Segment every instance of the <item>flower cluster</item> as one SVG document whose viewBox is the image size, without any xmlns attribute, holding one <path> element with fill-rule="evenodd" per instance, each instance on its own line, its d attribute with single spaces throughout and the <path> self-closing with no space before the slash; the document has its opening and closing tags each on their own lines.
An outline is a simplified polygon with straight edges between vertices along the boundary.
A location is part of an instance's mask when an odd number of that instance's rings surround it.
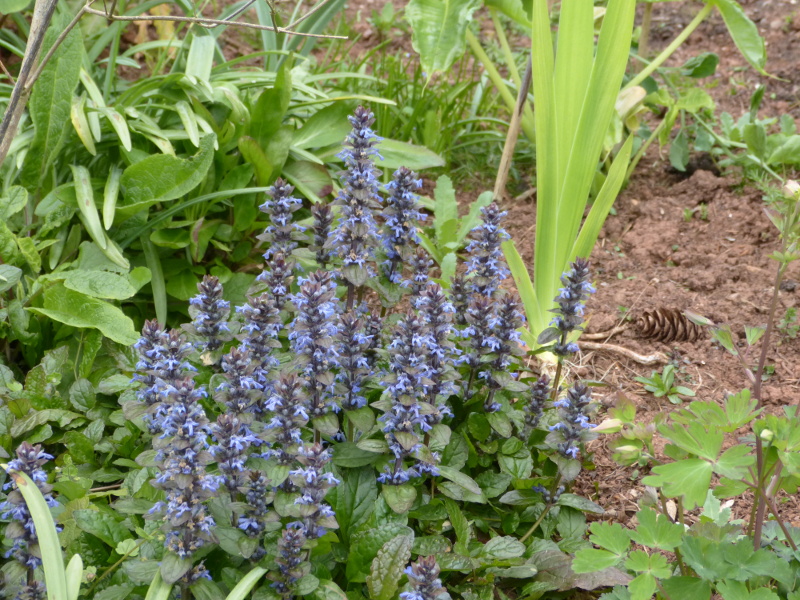
<svg viewBox="0 0 800 600">
<path fill-rule="evenodd" d="M 332 369 L 336 364 L 336 351 L 331 341 L 337 336 L 336 285 L 328 271 L 317 271 L 301 282 L 299 293 L 291 297 L 297 314 L 291 326 L 289 339 L 292 343 L 292 348 L 307 380 L 311 399 L 310 416 L 316 417 L 327 414 L 329 406 L 325 406 L 326 395 L 333 383 Z"/>
<path fill-rule="evenodd" d="M 501 224 L 502 218 L 508 213 L 501 211 L 497 203 L 492 203 L 482 209 L 482 224 L 474 229 L 470 234 L 470 242 L 467 248 L 469 255 L 467 266 L 470 286 L 475 293 L 484 296 L 492 296 L 497 290 L 500 284 L 509 274 L 500 245 L 504 241 L 510 238 Z"/>
<path fill-rule="evenodd" d="M 331 258 L 331 227 L 333 223 L 333 216 L 331 206 L 327 204 L 317 203 L 312 206 L 311 211 L 313 219 L 313 240 L 310 247 L 315 253 L 315 259 L 321 269 L 325 269 Z"/>
<path fill-rule="evenodd" d="M 484 405 L 485 412 L 497 412 L 502 406 L 494 400 L 495 393 L 504 387 L 506 380 L 512 376 L 508 371 L 512 357 L 524 354 L 521 344 L 519 329 L 524 324 L 524 316 L 520 309 L 522 305 L 518 295 L 513 292 L 508 292 L 495 302 L 495 312 L 490 316 L 489 325 L 492 330 L 492 337 L 489 342 L 493 358 L 488 364 L 488 369 L 480 373 L 481 377 L 486 380 L 490 390 Z"/>
<path fill-rule="evenodd" d="M 20 591 L 20 595 L 25 594 L 32 598 L 44 592 L 44 585 L 33 580 L 33 571 L 42 564 L 40 548 L 33 518 L 13 476 L 14 472 L 26 474 L 40 490 L 48 506 L 53 507 L 58 505 L 51 494 L 52 488 L 47 482 L 47 475 L 41 467 L 54 457 L 42 450 L 41 446 L 23 442 L 16 450 L 17 457 L 9 462 L 7 469 L 12 478 L 2 488 L 9 491 L 5 500 L 0 507 L 0 517 L 12 520 L 6 528 L 5 537 L 12 541 L 12 546 L 5 554 L 5 558 L 12 557 L 27 570 L 29 576 L 27 582 Z"/>
<path fill-rule="evenodd" d="M 294 585 L 310 570 L 310 565 L 305 559 L 305 547 L 307 540 L 303 524 L 299 522 L 294 522 L 287 525 L 278 541 L 278 554 L 276 561 L 278 568 L 278 579 L 271 585 L 282 598 L 292 598 Z"/>
<path fill-rule="evenodd" d="M 267 523 L 273 516 L 268 507 L 271 489 L 264 474 L 258 471 L 250 470 L 243 487 L 246 501 L 245 512 L 238 519 L 237 525 L 249 538 L 258 538 L 264 533 Z M 253 557 L 258 558 L 264 553 L 263 549 L 259 549 L 258 554 Z"/>
<path fill-rule="evenodd" d="M 328 490 L 340 483 L 330 472 L 325 472 L 325 468 L 330 459 L 330 452 L 317 443 L 308 448 L 301 448 L 297 459 L 303 467 L 291 471 L 290 475 L 294 484 L 300 491 L 300 497 L 294 502 L 298 506 L 307 539 L 312 540 L 322 537 L 328 528 L 336 528 L 337 524 L 333 510 L 324 500 Z"/>
<path fill-rule="evenodd" d="M 427 347 L 425 367 L 425 388 L 428 401 L 436 409 L 425 417 L 429 426 L 439 424 L 445 416 L 452 416 L 451 410 L 444 403 L 455 390 L 453 360 L 456 355 L 456 348 L 450 339 L 454 309 L 441 288 L 437 283 L 429 283 L 420 296 L 418 304 L 421 317 L 427 329 L 426 343 Z"/>
<path fill-rule="evenodd" d="M 337 351 L 340 370 L 336 377 L 335 393 L 337 397 L 341 398 L 341 407 L 345 410 L 354 410 L 366 406 L 366 398 L 362 395 L 364 380 L 371 370 L 366 351 L 371 342 L 371 337 L 364 330 L 364 320 L 355 313 L 346 313 L 341 316 L 337 338 Z"/>
<path fill-rule="evenodd" d="M 408 261 L 411 272 L 411 289 L 412 297 L 416 299 L 429 281 L 430 271 L 434 264 L 434 262 L 427 252 L 422 248 L 417 248 L 415 252 L 410 255 Z"/>
<path fill-rule="evenodd" d="M 530 430 L 535 429 L 538 425 L 543 415 L 545 404 L 549 399 L 551 394 L 550 379 L 548 375 L 543 374 L 531 385 L 530 392 L 530 397 L 524 408 L 525 412 L 525 425 Z"/>
<path fill-rule="evenodd" d="M 577 343 L 567 341 L 567 337 L 571 332 L 582 330 L 585 303 L 591 293 L 596 292 L 589 279 L 590 274 L 588 262 L 584 259 L 578 258 L 572 265 L 570 270 L 562 276 L 561 281 L 563 286 L 555 300 L 559 307 L 552 310 L 556 315 L 551 322 L 551 330 L 556 342 L 552 352 L 560 357 L 568 356 L 578 351 Z"/>
<path fill-rule="evenodd" d="M 409 583 L 412 589 L 408 592 L 404 592 L 400 594 L 400 600 L 449 600 L 450 597 L 446 590 L 443 586 L 439 577 L 440 569 L 434 556 L 428 556 L 426 557 L 420 557 L 417 562 L 406 568 L 405 572 L 408 577 Z"/>
<path fill-rule="evenodd" d="M 414 455 L 422 446 L 418 432 L 429 432 L 431 427 L 423 414 L 423 404 L 417 400 L 426 395 L 425 368 L 428 346 L 428 337 L 426 328 L 422 320 L 414 312 L 410 312 L 397 324 L 392 341 L 389 345 L 391 374 L 387 376 L 387 390 L 392 400 L 390 408 L 380 419 L 384 424 L 383 430 L 386 434 L 389 447 L 395 459 L 394 464 L 388 466 L 378 478 L 379 482 L 394 485 L 399 485 L 426 472 L 438 474 L 434 465 L 421 461 L 411 467 L 404 467 L 404 460 Z"/>
<path fill-rule="evenodd" d="M 373 275 L 370 263 L 374 262 L 374 252 L 379 243 L 379 232 L 372 212 L 381 208 L 381 200 L 378 191 L 377 171 L 374 165 L 374 157 L 380 157 L 375 146 L 380 140 L 371 128 L 375 120 L 372 112 L 360 105 L 349 119 L 353 129 L 346 139 L 345 148 L 339 155 L 343 160 L 347 169 L 342 178 L 342 189 L 334 204 L 342 206 L 342 216 L 334 233 L 333 239 L 342 263 L 342 272 L 346 280 L 354 286 L 360 286 L 366 276 Z"/>
<path fill-rule="evenodd" d="M 192 325 L 194 332 L 203 339 L 202 346 L 211 351 L 218 349 L 222 344 L 224 340 L 222 336 L 229 331 L 226 319 L 230 311 L 230 303 L 222 299 L 223 289 L 217 277 L 206 275 L 201 282 L 197 285 L 199 294 L 190 299 L 190 312 L 194 318 Z"/>
<path fill-rule="evenodd" d="M 258 445 L 262 442 L 252 433 L 247 425 L 234 415 L 227 413 L 219 416 L 212 428 L 212 432 L 216 445 L 211 448 L 211 453 L 215 459 L 224 484 L 234 499 L 245 475 L 245 464 L 249 450 L 253 446 Z"/>
<path fill-rule="evenodd" d="M 148 407 L 158 404 L 161 400 L 159 385 L 160 379 L 156 374 L 165 352 L 167 334 L 160 326 L 156 320 L 147 320 L 144 325 L 140 339 L 134 345 L 140 356 L 136 366 L 137 372 L 133 379 L 142 383 L 142 387 L 137 392 L 137 399 Z"/>
<path fill-rule="evenodd" d="M 269 214 L 272 223 L 258 239 L 269 244 L 263 258 L 268 259 L 275 254 L 279 253 L 288 257 L 297 246 L 295 238 L 302 230 L 300 226 L 292 223 L 292 213 L 302 207 L 302 201 L 291 196 L 295 188 L 279 177 L 268 190 L 268 199 L 259 207 L 261 211 Z"/>
<path fill-rule="evenodd" d="M 275 252 L 270 256 L 263 272 L 257 277 L 257 281 L 266 284 L 268 293 L 272 296 L 274 303 L 278 310 L 282 310 L 286 302 L 286 299 L 289 293 L 289 289 L 296 265 L 295 261 L 284 254 L 279 252 Z"/>
<path fill-rule="evenodd" d="M 422 183 L 415 173 L 404 167 L 400 167 L 394 174 L 392 180 L 386 187 L 391 193 L 387 200 L 386 206 L 383 212 L 385 232 L 383 236 L 383 244 L 387 259 L 382 265 L 385 274 L 392 283 L 400 283 L 402 279 L 403 263 L 408 259 L 413 247 L 419 243 L 419 238 L 417 234 L 417 223 L 425 219 L 425 215 L 420 212 L 416 194 L 411 190 L 421 187 Z"/>
<path fill-rule="evenodd" d="M 303 382 L 293 374 L 283 374 L 274 385 L 274 392 L 266 404 L 266 409 L 274 413 L 273 419 L 266 425 L 273 445 L 270 455 L 275 457 L 280 465 L 292 465 L 298 453 L 298 448 L 302 442 L 301 434 L 302 428 L 309 420 L 307 397 L 303 389 Z M 276 448 L 273 443 L 279 444 Z"/>
<path fill-rule="evenodd" d="M 595 409 L 591 402 L 591 391 L 583 382 L 577 382 L 567 392 L 565 396 L 554 403 L 555 407 L 559 408 L 560 421 L 549 428 L 553 436 L 551 441 L 556 443 L 556 447 L 561 455 L 567 458 L 577 459 L 580 450 L 579 444 L 588 438 L 587 433 L 596 426 L 589 422 L 590 413 Z"/>
<path fill-rule="evenodd" d="M 263 403 L 258 400 L 269 395 L 270 389 L 269 371 L 279 365 L 277 358 L 273 356 L 273 351 L 281 346 L 277 338 L 282 327 L 279 309 L 274 298 L 268 292 L 258 296 L 250 298 L 246 304 L 237 308 L 236 312 L 243 316 L 242 335 L 240 350 L 249 352 L 251 365 L 253 366 L 252 377 L 262 394 L 258 395 L 255 403 L 250 407 L 253 412 L 263 412 Z"/>
</svg>

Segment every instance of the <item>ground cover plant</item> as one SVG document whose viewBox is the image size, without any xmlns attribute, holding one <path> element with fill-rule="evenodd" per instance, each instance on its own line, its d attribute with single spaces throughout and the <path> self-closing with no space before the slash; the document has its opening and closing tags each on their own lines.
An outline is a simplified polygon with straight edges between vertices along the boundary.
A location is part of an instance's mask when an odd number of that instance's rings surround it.
<svg viewBox="0 0 800 600">
<path fill-rule="evenodd" d="M 313 225 L 303 230 L 291 218 L 301 205 L 289 183 L 277 179 L 261 209 L 271 217 L 264 234 L 266 266 L 244 304 L 232 311 L 217 277 L 207 276 L 190 302 L 191 324 L 167 332 L 154 320 L 146 322 L 140 339 L 130 351 L 118 350 L 108 371 L 88 363 L 86 377 L 61 379 L 49 363 L 40 368 L 55 389 L 67 384 L 70 409 L 32 410 L 33 379 L 20 386 L 4 367 L 9 435 L 10 472 L 26 474 L 56 511 L 69 558 L 80 556 L 85 570 L 94 575 L 81 592 L 91 597 L 167 596 L 173 587 L 183 597 L 345 597 L 391 598 L 395 596 L 433 598 L 446 591 L 477 598 L 525 579 L 533 593 L 579 585 L 591 588 L 625 580 L 616 569 L 581 583 L 562 573 L 573 550 L 584 545 L 585 512 L 603 512 L 597 505 L 568 491 L 581 469 L 583 444 L 593 436 L 591 390 L 580 381 L 563 390 L 560 367 L 553 378 L 533 376 L 526 368 L 517 330 L 524 320 L 518 295 L 504 287 L 508 274 L 499 245 L 507 237 L 498 205 L 484 206 L 466 249 L 467 260 L 446 292 L 432 277 L 433 261 L 419 245 L 415 226 L 423 217 L 415 193 L 418 177 L 406 168 L 397 169 L 382 198 L 374 162 L 380 149 L 369 110 L 360 107 L 351 118 L 336 218 L 326 203 L 313 206 Z M 22 501 L 23 477 L 16 474 L 5 506 L 12 560 L 3 568 L 13 594 L 52 594 L 50 581 L 68 580 L 61 556 L 53 565 L 31 534 L 31 518 L 53 529 L 48 510 Z M 568 337 L 581 326 L 584 304 L 592 290 L 588 265 L 578 260 L 565 276 L 547 347 L 563 360 L 578 350 Z M 53 457 L 36 441 L 66 444 L 51 491 L 42 467 Z M 109 385 L 124 389 L 121 410 L 110 410 Z M 83 404 L 101 418 L 90 424 L 77 408 Z M 29 422 L 42 420 L 47 428 L 34 435 Z M 534 581 L 537 572 L 553 574 Z"/>
</svg>

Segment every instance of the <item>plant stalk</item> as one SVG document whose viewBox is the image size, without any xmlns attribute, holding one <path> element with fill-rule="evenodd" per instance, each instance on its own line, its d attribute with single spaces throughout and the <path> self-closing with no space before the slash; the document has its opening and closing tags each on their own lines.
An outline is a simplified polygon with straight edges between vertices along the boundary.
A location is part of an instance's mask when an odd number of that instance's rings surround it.
<svg viewBox="0 0 800 600">
<path fill-rule="evenodd" d="M 713 3 L 707 2 L 695 17 L 673 41 L 651 62 L 635 77 L 625 85 L 623 89 L 629 89 L 639 85 L 661 66 L 685 41 L 694 31 L 711 13 L 713 9 Z"/>
</svg>

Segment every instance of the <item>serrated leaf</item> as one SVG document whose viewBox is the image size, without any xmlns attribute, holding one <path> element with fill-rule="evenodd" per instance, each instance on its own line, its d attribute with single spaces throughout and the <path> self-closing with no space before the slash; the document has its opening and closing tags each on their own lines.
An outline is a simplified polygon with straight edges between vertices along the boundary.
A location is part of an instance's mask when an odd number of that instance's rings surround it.
<svg viewBox="0 0 800 600">
<path fill-rule="evenodd" d="M 647 476 L 641 481 L 646 485 L 660 487 L 667 497 L 677 497 L 682 496 L 684 500 L 684 506 L 688 511 L 703 505 L 711 482 L 712 468 L 711 464 L 701 459 L 686 459 L 679 461 L 657 466 L 653 468 L 654 475 Z"/>
<path fill-rule="evenodd" d="M 367 587 L 369 591 L 371 600 L 390 600 L 396 592 L 401 578 L 411 556 L 411 550 L 413 542 L 413 536 L 405 535 L 398 535 L 383 546 L 373 561 L 369 575 L 366 580 Z"/>
<path fill-rule="evenodd" d="M 606 550 L 590 548 L 584 548 L 577 551 L 574 559 L 572 563 L 572 569 L 576 574 L 590 573 L 615 566 L 621 561 L 623 557 L 619 555 Z"/>
<path fill-rule="evenodd" d="M 638 524 L 635 530 L 629 533 L 631 539 L 640 545 L 650 548 L 656 548 L 667 551 L 671 551 L 681 544 L 684 531 L 683 526 L 671 522 L 667 517 L 648 508 L 646 508 L 637 513 Z"/>
<path fill-rule="evenodd" d="M 682 576 L 676 576 L 662 580 L 661 584 L 671 598 L 690 598 L 693 600 L 708 600 L 711 596 L 711 587 L 709 582 L 696 577 Z"/>
</svg>

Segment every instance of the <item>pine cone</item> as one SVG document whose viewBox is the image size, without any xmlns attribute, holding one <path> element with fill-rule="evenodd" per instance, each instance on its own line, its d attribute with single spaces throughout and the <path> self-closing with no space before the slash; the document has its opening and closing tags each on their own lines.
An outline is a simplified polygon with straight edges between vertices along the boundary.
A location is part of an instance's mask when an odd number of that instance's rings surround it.
<svg viewBox="0 0 800 600">
<path fill-rule="evenodd" d="M 700 326 L 693 322 L 680 310 L 668 308 L 660 308 L 653 311 L 646 311 L 636 319 L 636 326 L 642 338 L 651 339 L 665 343 L 686 341 L 693 342 L 704 336 L 704 330 Z"/>
</svg>

